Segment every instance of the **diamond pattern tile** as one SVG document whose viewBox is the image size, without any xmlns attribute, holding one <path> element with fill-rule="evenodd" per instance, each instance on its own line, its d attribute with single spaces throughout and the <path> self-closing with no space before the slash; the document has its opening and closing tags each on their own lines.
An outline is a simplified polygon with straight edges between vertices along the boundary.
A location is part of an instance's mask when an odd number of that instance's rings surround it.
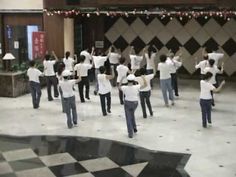
<svg viewBox="0 0 236 177">
<path fill-rule="evenodd" d="M 213 51 L 217 51 L 218 50 L 218 46 L 219 46 L 216 41 L 212 38 L 208 39 L 210 40 L 207 40 L 203 46 L 206 47 L 207 52 L 209 53 Z"/>
<path fill-rule="evenodd" d="M 192 55 L 201 47 L 197 41 L 193 38 L 191 38 L 187 43 L 186 42 L 184 46 L 188 52 Z"/>
<path fill-rule="evenodd" d="M 160 22 L 158 18 L 153 19 L 152 22 L 146 27 L 151 31 L 152 31 L 153 34 L 156 35 L 165 28 L 163 24 Z"/>
<path fill-rule="evenodd" d="M 190 35 L 194 35 L 201 27 L 201 26 L 194 18 L 190 20 L 184 27 L 186 30 L 187 31 L 188 31 Z"/>
<path fill-rule="evenodd" d="M 124 39 L 129 43 L 130 43 L 134 40 L 137 35 L 135 33 L 132 28 L 128 28 L 123 34 Z"/>
<path fill-rule="evenodd" d="M 119 35 L 123 34 L 123 31 L 124 33 L 127 29 L 128 27 L 129 29 L 129 25 L 126 23 L 127 22 L 122 19 L 124 18 L 119 18 L 115 24 L 112 26 L 115 28 Z"/>
<path fill-rule="evenodd" d="M 122 169 L 124 170 L 132 176 L 135 177 L 137 177 L 145 167 L 148 163 L 147 162 L 143 162 L 145 163 L 141 163 L 132 165 L 123 166 Z"/>
<path fill-rule="evenodd" d="M 139 17 L 141 21 L 142 19 L 142 21 L 145 25 L 149 25 L 154 19 L 154 17 L 150 16 L 149 17 L 145 16 L 141 16 Z"/>
<path fill-rule="evenodd" d="M 130 25 L 133 30 L 137 35 L 141 34 L 141 33 L 145 28 L 145 24 L 138 18 Z"/>
<path fill-rule="evenodd" d="M 128 45 L 128 44 L 125 39 L 121 36 L 113 43 L 115 47 L 121 49 L 122 52 Z"/>
<path fill-rule="evenodd" d="M 175 33 L 175 38 L 182 44 L 180 45 L 184 45 L 191 37 L 190 35 L 185 28 L 182 28 L 176 35 Z"/>
<path fill-rule="evenodd" d="M 216 33 L 215 34 L 213 37 L 216 42 L 221 46 L 228 40 L 229 40 L 230 37 L 227 32 L 225 32 L 222 28 Z"/>
<path fill-rule="evenodd" d="M 138 54 L 146 45 L 142 40 L 142 39 L 139 38 L 141 37 L 136 37 L 131 43 L 132 47 L 133 45 L 134 47 Z"/>
<path fill-rule="evenodd" d="M 0 175 L 1 175 L 13 172 L 13 171 L 10 165 L 6 162 L 1 162 L 0 165 Z"/>
<path fill-rule="evenodd" d="M 104 39 L 104 51 L 107 51 L 112 44 L 105 36 Z"/>
<path fill-rule="evenodd" d="M 136 17 L 134 16 L 125 17 L 127 16 L 123 17 L 122 17 L 124 21 L 126 21 L 127 24 L 130 25 L 136 20 Z"/>
<path fill-rule="evenodd" d="M 204 26 L 210 19 L 211 18 L 199 17 L 195 19 L 197 20 L 196 21 L 202 26 Z"/>
<path fill-rule="evenodd" d="M 165 26 L 171 21 L 170 18 L 171 17 L 167 17 L 163 18 L 159 16 L 157 17 L 161 23 Z"/>
<path fill-rule="evenodd" d="M 175 54 L 179 49 L 179 48 L 181 45 L 178 40 L 174 37 L 169 41 L 167 42 L 166 46 L 169 50 L 170 48 Z"/>
<path fill-rule="evenodd" d="M 81 173 L 83 174 L 71 175 L 66 177 L 93 177 L 95 176 L 90 173 Z"/>
<path fill-rule="evenodd" d="M 45 167 L 45 166 L 42 161 L 38 158 L 33 158 L 31 159 L 26 159 L 22 160 L 14 161 L 9 162 L 9 163 L 11 167 L 14 171 L 20 171 L 32 169 L 38 168 Z"/>
<path fill-rule="evenodd" d="M 235 28 L 236 24 L 236 20 L 232 19 L 226 23 L 223 27 L 223 28 L 230 36 L 234 36 L 236 33 L 236 26 Z"/>
<path fill-rule="evenodd" d="M 166 29 L 163 29 L 159 34 L 158 32 L 157 36 L 162 43 L 165 44 L 171 39 L 173 35 L 165 28 Z"/>
<path fill-rule="evenodd" d="M 178 20 L 181 25 L 182 23 L 182 26 L 186 25 L 191 19 L 188 17 L 184 17 L 180 18 L 177 18 L 177 20 Z"/>
<path fill-rule="evenodd" d="M 16 172 L 17 177 L 55 177 L 55 175 L 47 168 L 39 168 L 35 169 L 27 170 L 24 171 Z"/>
<path fill-rule="evenodd" d="M 236 68 L 235 70 L 236 66 L 235 62 L 232 62 L 234 61 L 229 59 L 225 61 L 227 62 L 224 63 L 224 72 L 229 76 L 231 76 L 236 70 Z"/>
<path fill-rule="evenodd" d="M 194 39 L 202 46 L 210 37 L 210 35 L 202 28 L 194 34 Z"/>
<path fill-rule="evenodd" d="M 204 29 L 208 34 L 213 35 L 218 31 L 220 30 L 221 26 L 212 18 L 204 25 L 203 29 L 204 27 Z"/>
<path fill-rule="evenodd" d="M 100 171 L 99 171 L 92 173 L 95 177 L 133 177 L 127 173 L 127 172 L 120 168 L 115 168 L 113 169 L 106 170 Z"/>
<path fill-rule="evenodd" d="M 189 58 L 184 60 L 183 63 L 184 68 L 191 74 L 193 74 L 195 71 L 195 60 L 191 57 Z"/>
<path fill-rule="evenodd" d="M 223 18 L 219 17 L 214 17 L 215 20 L 220 26 L 224 26 L 225 22 L 226 24 L 227 22 L 228 21 Z"/>
<path fill-rule="evenodd" d="M 105 17 L 104 20 L 105 28 L 104 26 L 105 33 L 114 25 L 119 18 L 117 17 L 112 17 L 114 18 L 109 17 Z"/>
<path fill-rule="evenodd" d="M 140 37 L 143 41 L 143 42 L 147 44 L 148 43 L 154 38 L 154 33 L 153 35 L 152 31 L 148 30 L 150 29 L 146 27 L 139 36 L 140 36 Z"/>
<path fill-rule="evenodd" d="M 112 43 L 116 40 L 117 40 L 117 39 L 120 35 L 119 34 L 114 27 L 110 28 L 109 30 L 105 35 L 108 40 Z"/>
<path fill-rule="evenodd" d="M 174 35 L 178 33 L 182 28 L 182 26 L 176 18 L 172 18 L 174 19 L 170 21 L 166 26 L 169 31 L 170 32 Z"/>
<path fill-rule="evenodd" d="M 181 55 L 182 60 L 188 59 L 191 55 L 183 46 L 181 49 L 182 57 Z M 179 51 L 178 50 L 178 52 L 179 52 Z"/>
<path fill-rule="evenodd" d="M 37 155 L 31 150 L 33 149 L 20 149 L 22 150 L 18 150 L 3 152 L 3 154 L 4 158 L 8 161 L 12 161 L 26 159 L 37 157 Z"/>
<path fill-rule="evenodd" d="M 149 45 L 155 45 L 158 50 L 159 50 L 164 46 L 162 42 L 156 37 L 154 37 L 149 43 Z"/>
<path fill-rule="evenodd" d="M 236 42 L 231 38 L 226 42 L 225 43 L 222 47 L 226 53 L 230 56 L 232 56 L 236 51 Z"/>
</svg>

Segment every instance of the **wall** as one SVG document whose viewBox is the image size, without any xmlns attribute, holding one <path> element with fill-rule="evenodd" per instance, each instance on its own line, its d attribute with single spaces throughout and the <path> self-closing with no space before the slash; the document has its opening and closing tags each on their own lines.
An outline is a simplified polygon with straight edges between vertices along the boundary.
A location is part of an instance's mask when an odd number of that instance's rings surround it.
<svg viewBox="0 0 236 177">
<path fill-rule="evenodd" d="M 17 9 L 25 9 L 23 10 L 32 9 L 43 9 L 43 0 L 1 0 L 0 3 L 0 10 L 5 9 L 3 10 L 7 10 L 12 9 L 10 10 Z"/>
<path fill-rule="evenodd" d="M 219 47 L 219 51 L 225 54 L 223 61 L 225 62 L 225 72 L 229 77 L 236 73 L 236 20 L 232 19 L 229 21 L 218 18 L 212 18 L 208 19 L 202 18 L 194 19 L 184 18 L 182 21 L 175 18 L 171 21 L 169 17 L 162 19 L 158 17 L 148 17 L 150 18 L 142 17 L 120 17 L 115 18 L 105 17 L 105 44 L 106 50 L 113 43 L 117 48 L 121 48 L 123 54 L 127 56 L 131 47 L 128 46 L 132 45 L 140 51 L 146 44 L 156 45 L 159 50 L 159 53 L 167 53 L 170 48 L 176 52 L 179 46 L 183 46 L 183 67 L 181 68 L 182 72 L 189 74 L 195 74 L 195 70 L 194 66 L 195 62 L 195 57 L 198 57 L 198 60 L 201 60 L 203 45 L 215 50 Z"/>
<path fill-rule="evenodd" d="M 71 56 L 75 55 L 74 54 L 74 19 L 70 18 L 65 18 L 64 21 L 64 51 L 69 51 L 71 52 Z"/>
</svg>

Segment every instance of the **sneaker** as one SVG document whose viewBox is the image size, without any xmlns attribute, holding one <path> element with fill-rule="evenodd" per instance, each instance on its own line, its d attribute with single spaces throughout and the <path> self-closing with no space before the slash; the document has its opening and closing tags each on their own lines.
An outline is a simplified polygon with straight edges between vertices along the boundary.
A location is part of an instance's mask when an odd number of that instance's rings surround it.
<svg viewBox="0 0 236 177">
<path fill-rule="evenodd" d="M 106 111 L 109 113 L 111 113 L 111 111 L 109 110 Z"/>
<path fill-rule="evenodd" d="M 129 138 L 133 138 L 133 135 L 128 135 Z"/>
<path fill-rule="evenodd" d="M 97 91 L 94 91 L 94 95 L 97 95 Z"/>
<path fill-rule="evenodd" d="M 106 113 L 104 114 L 103 115 L 103 116 L 107 116 L 107 113 Z"/>
<path fill-rule="evenodd" d="M 173 107 L 175 104 L 173 100 L 171 104 Z"/>
<path fill-rule="evenodd" d="M 134 133 L 137 133 L 137 129 L 135 127 L 134 129 Z"/>
<path fill-rule="evenodd" d="M 85 98 L 88 100 L 90 100 L 90 98 L 88 97 Z"/>
</svg>

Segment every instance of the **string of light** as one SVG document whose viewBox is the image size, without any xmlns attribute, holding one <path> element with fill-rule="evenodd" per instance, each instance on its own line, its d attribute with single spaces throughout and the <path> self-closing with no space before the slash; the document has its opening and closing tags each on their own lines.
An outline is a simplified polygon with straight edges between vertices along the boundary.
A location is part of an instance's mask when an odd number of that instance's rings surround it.
<svg viewBox="0 0 236 177">
<path fill-rule="evenodd" d="M 229 20 L 236 17 L 236 11 L 232 10 L 214 11 L 153 11 L 143 10 L 121 11 L 107 11 L 96 9 L 98 10 L 92 11 L 75 9 L 69 10 L 55 10 L 43 9 L 44 13 L 49 16 L 58 15 L 60 15 L 66 17 L 80 16 L 90 18 L 92 14 L 98 16 L 103 15 L 113 17 L 119 16 L 123 16 L 127 17 L 132 16 L 146 15 L 147 19 L 151 16 L 158 16 L 162 19 L 169 17 L 168 18 L 172 19 L 176 17 L 177 17 L 181 20 L 183 20 L 183 18 L 194 18 L 203 17 L 207 19 L 207 18 L 214 17 L 218 17 L 222 18 L 226 20 Z"/>
</svg>

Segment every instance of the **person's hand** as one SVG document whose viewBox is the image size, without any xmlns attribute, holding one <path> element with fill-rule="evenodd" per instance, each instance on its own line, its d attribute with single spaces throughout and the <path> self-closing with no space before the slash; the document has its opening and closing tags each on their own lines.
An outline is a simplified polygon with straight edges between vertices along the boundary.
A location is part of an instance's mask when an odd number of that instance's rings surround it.
<svg viewBox="0 0 236 177">
<path fill-rule="evenodd" d="M 222 62 L 221 67 L 225 66 L 224 65 L 224 62 Z"/>
<path fill-rule="evenodd" d="M 226 83 L 224 79 L 221 83 L 222 86 L 225 85 L 225 84 Z"/>
</svg>

